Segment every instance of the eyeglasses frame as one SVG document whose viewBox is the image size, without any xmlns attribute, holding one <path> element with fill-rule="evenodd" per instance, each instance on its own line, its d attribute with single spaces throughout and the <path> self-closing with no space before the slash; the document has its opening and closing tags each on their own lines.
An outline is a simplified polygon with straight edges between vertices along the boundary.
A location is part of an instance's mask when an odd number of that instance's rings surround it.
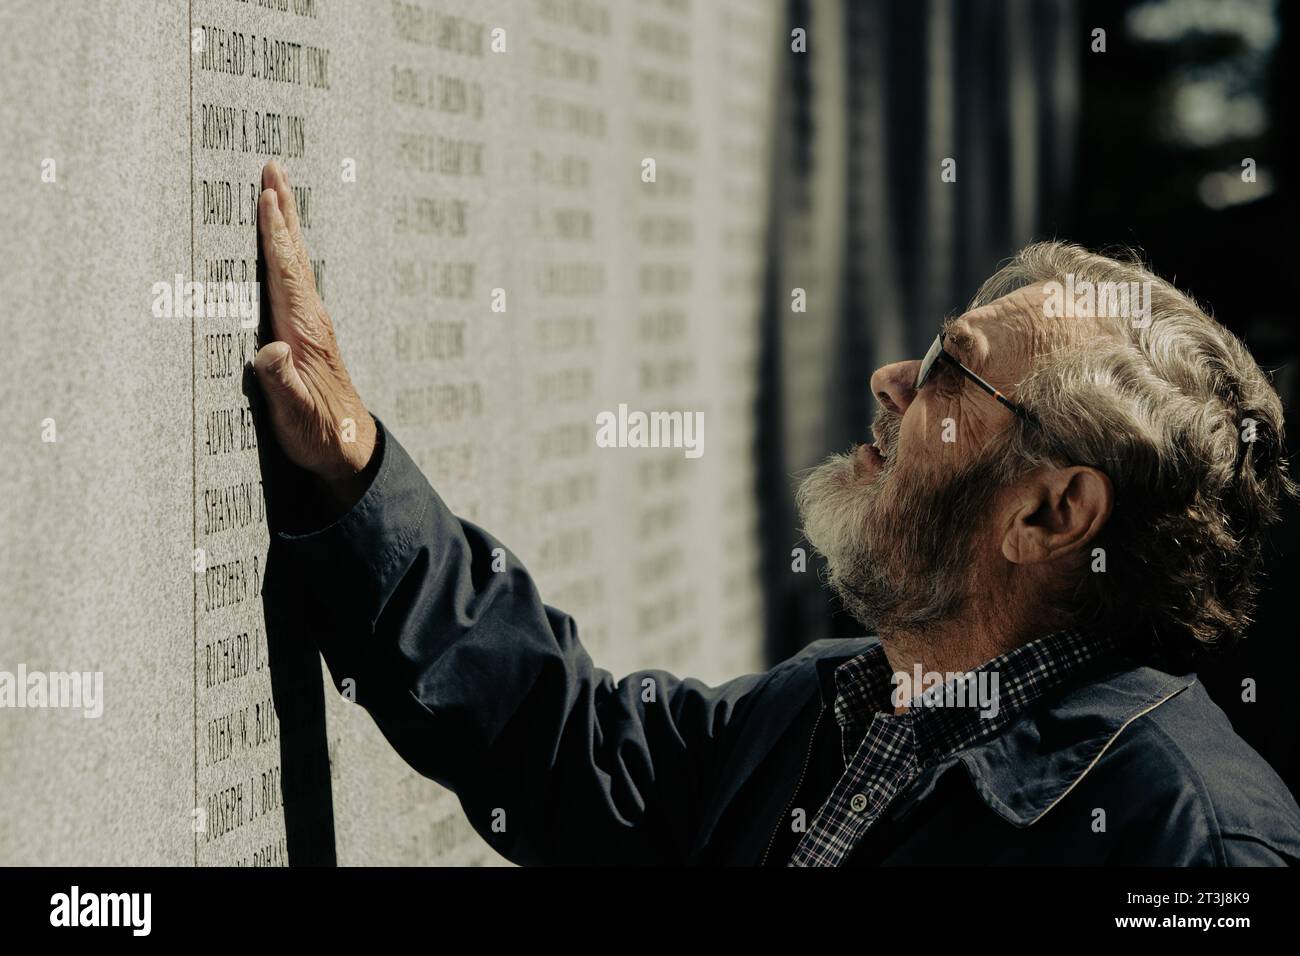
<svg viewBox="0 0 1300 956">
<path fill-rule="evenodd" d="M 941 359 L 951 365 L 980 388 L 1018 416 L 1031 424 L 1041 427 L 1039 421 L 1030 410 L 1008 398 L 992 385 L 960 361 L 942 346 L 947 332 L 941 329 L 921 362 L 913 391 L 918 392 L 932 376 L 935 367 Z"/>
</svg>

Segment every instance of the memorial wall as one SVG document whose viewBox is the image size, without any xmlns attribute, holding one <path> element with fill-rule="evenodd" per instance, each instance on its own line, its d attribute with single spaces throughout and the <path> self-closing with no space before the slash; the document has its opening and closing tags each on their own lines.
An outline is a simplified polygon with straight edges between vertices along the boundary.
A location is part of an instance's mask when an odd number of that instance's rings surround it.
<svg viewBox="0 0 1300 956">
<path fill-rule="evenodd" d="M 0 247 L 3 306 L 0 537 L 0 671 L 102 674 L 101 713 L 53 707 L 0 710 L 0 864 L 485 864 L 502 862 L 465 823 L 454 795 L 412 772 L 392 751 L 364 712 L 338 696 L 308 641 L 276 643 L 262 589 L 268 539 L 254 391 L 245 369 L 259 342 L 236 300 L 225 316 L 158 315 L 159 285 L 247 283 L 257 279 L 256 205 L 263 163 L 279 160 L 294 186 L 315 274 L 358 390 L 456 513 L 493 531 L 525 562 L 547 602 L 572 614 L 596 664 L 617 674 L 653 666 L 715 682 L 764 667 L 753 453 L 777 56 L 783 48 L 777 4 L 747 0 L 479 0 L 212 0 L 94 3 L 4 4 L 0 28 L 6 98 L 0 110 L 5 232 Z M 703 413 L 702 451 L 598 447 L 596 416 L 619 409 Z"/>
</svg>

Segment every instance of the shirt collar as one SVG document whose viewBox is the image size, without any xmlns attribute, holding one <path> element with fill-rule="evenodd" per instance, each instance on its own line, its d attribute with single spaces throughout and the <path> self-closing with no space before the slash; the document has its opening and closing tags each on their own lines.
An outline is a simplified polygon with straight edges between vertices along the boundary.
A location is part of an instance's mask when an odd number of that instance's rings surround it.
<svg viewBox="0 0 1300 956">
<path fill-rule="evenodd" d="M 1115 657 L 1121 648 L 1108 634 L 1070 628 L 1058 631 L 1017 647 L 960 676 L 911 673 L 895 678 L 881 644 L 875 643 L 852 658 L 818 660 L 818 674 L 823 703 L 831 703 L 844 734 L 846 752 L 852 752 L 873 720 L 900 720 L 910 724 L 919 762 L 924 767 L 1004 729 L 1046 694 Z M 912 704 L 903 714 L 895 715 L 893 699 L 896 683 Z"/>
</svg>

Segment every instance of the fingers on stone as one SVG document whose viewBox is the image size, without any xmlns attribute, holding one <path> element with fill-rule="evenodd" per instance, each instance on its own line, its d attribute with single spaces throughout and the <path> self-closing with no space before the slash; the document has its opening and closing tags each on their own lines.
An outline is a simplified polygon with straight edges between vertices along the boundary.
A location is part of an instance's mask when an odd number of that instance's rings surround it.
<svg viewBox="0 0 1300 956">
<path fill-rule="evenodd" d="M 291 280 L 296 279 L 301 267 L 295 246 L 289 234 L 278 200 L 277 190 L 265 189 L 259 197 L 259 224 L 264 240 L 264 247 L 272 258 L 268 264 L 284 277 Z"/>
<path fill-rule="evenodd" d="M 306 280 L 314 283 L 314 276 L 311 272 L 310 260 L 301 227 L 301 222 L 295 196 L 284 168 L 280 164 L 272 162 L 268 164 L 264 181 L 268 180 L 267 185 L 276 190 L 279 205 Z"/>
</svg>

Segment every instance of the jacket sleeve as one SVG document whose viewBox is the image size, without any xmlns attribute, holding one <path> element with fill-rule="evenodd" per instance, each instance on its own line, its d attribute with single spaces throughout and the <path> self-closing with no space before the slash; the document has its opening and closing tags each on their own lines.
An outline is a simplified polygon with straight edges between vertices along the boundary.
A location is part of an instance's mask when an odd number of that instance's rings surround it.
<svg viewBox="0 0 1300 956">
<path fill-rule="evenodd" d="M 309 534 L 275 533 L 270 560 L 289 568 L 290 600 L 305 614 L 338 689 L 368 710 L 387 739 L 415 770 L 456 792 L 473 828 L 502 855 L 518 864 L 605 863 L 675 863 L 684 860 L 726 748 L 748 713 L 766 675 L 746 675 L 716 687 L 651 669 L 617 679 L 592 664 L 570 616 L 544 604 L 521 562 L 486 531 L 453 515 L 396 440 L 379 424 L 378 467 L 367 493 L 342 519 Z"/>
</svg>

